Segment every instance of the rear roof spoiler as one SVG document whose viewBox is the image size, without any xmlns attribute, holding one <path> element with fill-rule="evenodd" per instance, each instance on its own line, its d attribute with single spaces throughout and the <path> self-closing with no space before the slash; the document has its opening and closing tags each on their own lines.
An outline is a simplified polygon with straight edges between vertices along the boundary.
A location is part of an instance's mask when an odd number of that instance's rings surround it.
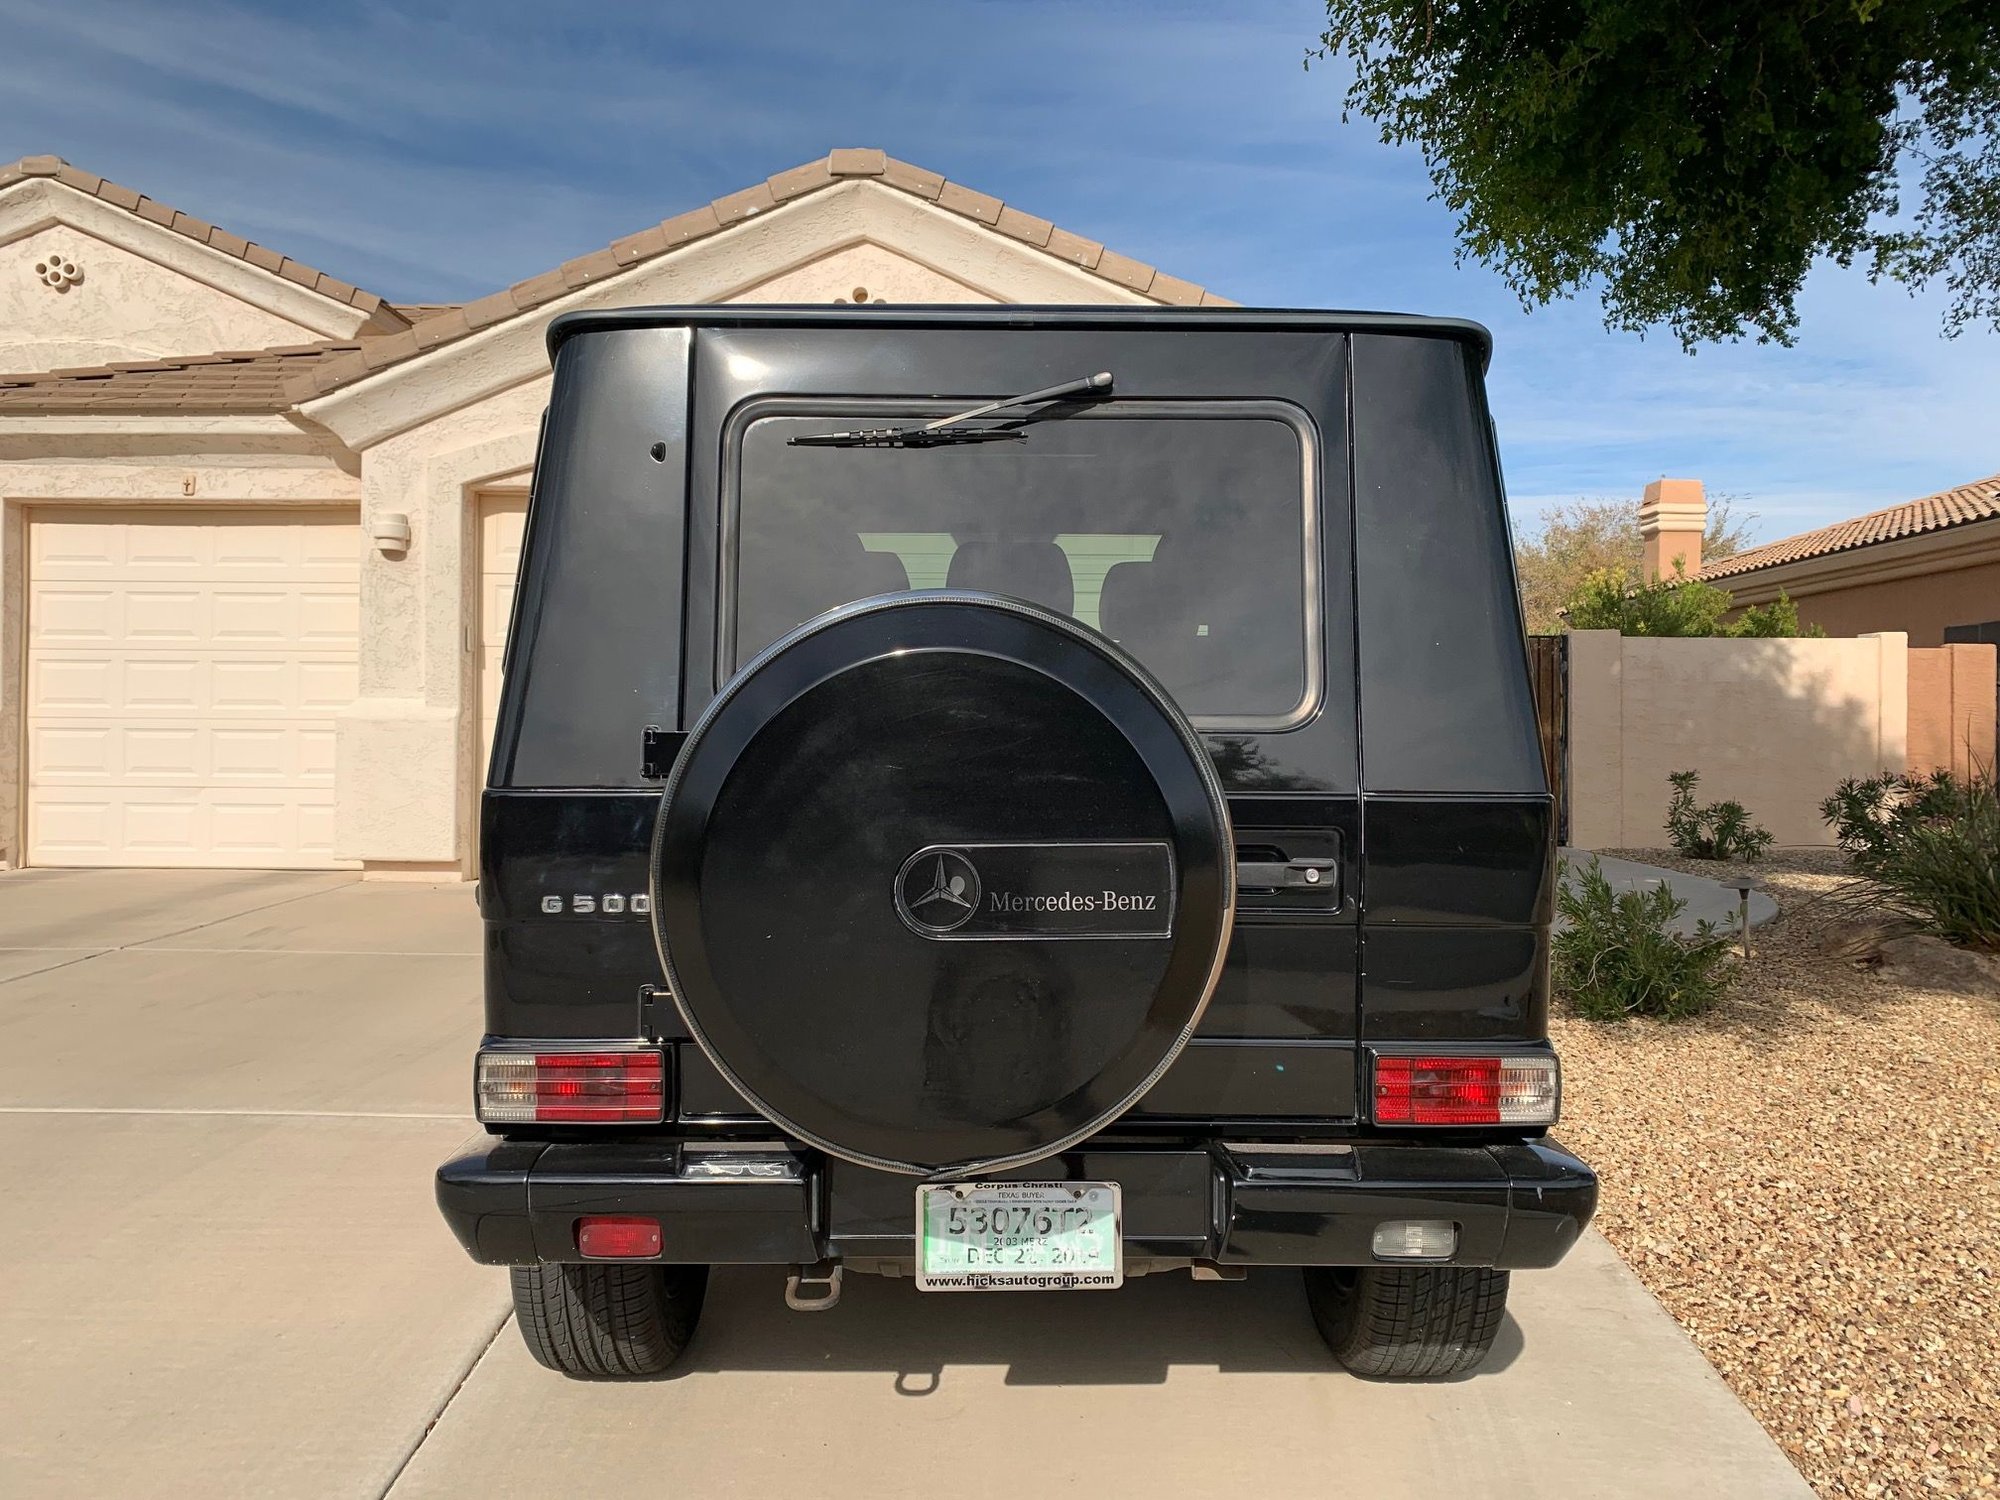
<svg viewBox="0 0 2000 1500">
<path fill-rule="evenodd" d="M 976 328 L 1146 329 L 1167 328 L 1242 331 L 1341 332 L 1448 338 L 1477 348 L 1482 370 L 1490 363 L 1493 336 L 1485 326 L 1472 320 L 1377 312 L 1223 307 L 1026 306 L 902 305 L 897 306 L 759 305 L 734 304 L 619 308 L 570 312 L 553 319 L 546 333 L 551 360 L 563 341 L 579 333 L 667 327 L 730 328 L 868 327 L 877 329 Z"/>
</svg>

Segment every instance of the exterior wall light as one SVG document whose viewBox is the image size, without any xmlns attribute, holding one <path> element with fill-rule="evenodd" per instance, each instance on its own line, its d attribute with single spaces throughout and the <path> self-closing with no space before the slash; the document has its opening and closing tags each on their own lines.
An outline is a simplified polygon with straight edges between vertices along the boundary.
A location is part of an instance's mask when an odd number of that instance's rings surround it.
<svg viewBox="0 0 2000 1500">
<path fill-rule="evenodd" d="M 377 515 L 371 523 L 370 534 L 378 550 L 386 554 L 406 551 L 410 545 L 412 534 L 409 515 L 399 512 L 390 512 Z"/>
</svg>

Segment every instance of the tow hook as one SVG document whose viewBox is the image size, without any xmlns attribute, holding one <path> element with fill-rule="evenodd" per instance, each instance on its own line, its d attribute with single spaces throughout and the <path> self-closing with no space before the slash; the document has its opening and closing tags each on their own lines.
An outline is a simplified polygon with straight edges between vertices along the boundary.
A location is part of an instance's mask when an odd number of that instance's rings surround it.
<svg viewBox="0 0 2000 1500">
<path fill-rule="evenodd" d="M 840 1301 L 844 1268 L 838 1260 L 828 1259 L 809 1266 L 793 1266 L 788 1274 L 784 1294 L 786 1305 L 792 1310 L 802 1312 L 823 1312 L 831 1309 Z"/>
</svg>

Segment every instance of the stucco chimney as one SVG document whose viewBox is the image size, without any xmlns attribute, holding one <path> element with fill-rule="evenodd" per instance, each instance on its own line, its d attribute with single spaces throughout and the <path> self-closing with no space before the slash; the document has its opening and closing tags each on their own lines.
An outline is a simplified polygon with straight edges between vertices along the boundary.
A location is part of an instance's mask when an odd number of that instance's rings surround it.
<svg viewBox="0 0 2000 1500">
<path fill-rule="evenodd" d="M 1673 578 L 1676 559 L 1681 561 L 1688 577 L 1696 574 L 1702 566 L 1701 552 L 1707 517 L 1704 489 L 1701 480 L 1661 478 L 1646 485 L 1639 515 L 1643 546 L 1641 575 L 1646 582 L 1656 577 Z"/>
</svg>

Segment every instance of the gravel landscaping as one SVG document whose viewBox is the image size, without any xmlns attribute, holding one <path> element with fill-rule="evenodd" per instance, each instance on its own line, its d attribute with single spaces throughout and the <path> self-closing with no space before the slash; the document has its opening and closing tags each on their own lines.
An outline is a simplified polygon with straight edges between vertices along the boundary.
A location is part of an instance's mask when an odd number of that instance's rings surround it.
<svg viewBox="0 0 2000 1500">
<path fill-rule="evenodd" d="M 1833 851 L 1777 851 L 1754 866 L 1783 913 L 1752 933 L 1754 956 L 1721 1007 L 1691 1022 L 1592 1024 L 1566 1014 L 1559 997 L 1551 1026 L 1565 1065 L 1563 1140 L 1599 1170 L 1604 1188 L 1597 1223 L 1822 1496 L 2000 1495 L 2000 992 L 1957 993 L 1890 981 L 1853 953 L 1864 919 L 1832 894 L 1851 885 L 1844 858 Z M 1718 868 L 1657 851 L 1609 851 L 1711 876 Z"/>
</svg>

